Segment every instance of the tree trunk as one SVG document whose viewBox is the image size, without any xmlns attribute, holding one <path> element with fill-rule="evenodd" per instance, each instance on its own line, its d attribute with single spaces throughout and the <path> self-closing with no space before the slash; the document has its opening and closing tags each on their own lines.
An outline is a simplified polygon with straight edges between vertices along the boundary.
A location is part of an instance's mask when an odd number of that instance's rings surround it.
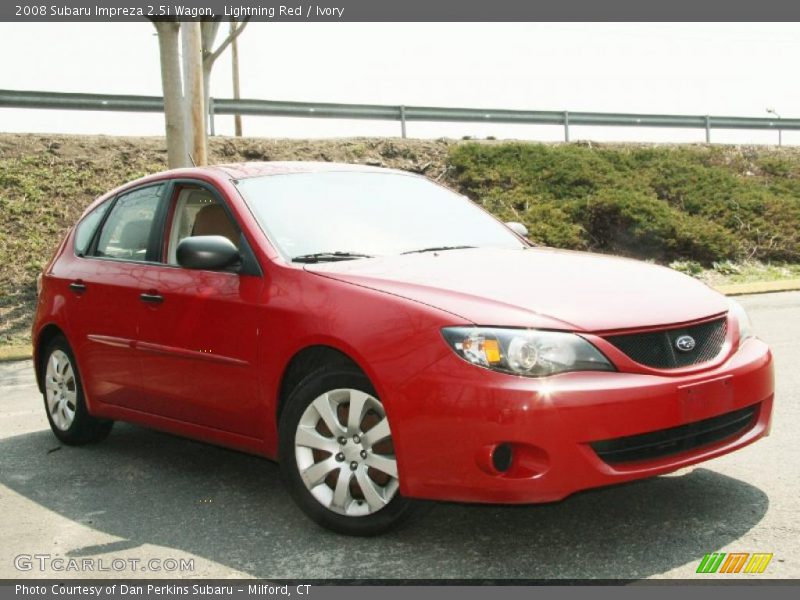
<svg viewBox="0 0 800 600">
<path fill-rule="evenodd" d="M 180 22 L 153 22 L 158 34 L 162 83 L 164 103 L 165 126 L 169 168 L 175 168 L 189 166 L 188 151 L 186 144 L 186 134 L 185 119 L 183 109 L 183 96 L 179 47 L 179 36 Z"/>
<path fill-rule="evenodd" d="M 188 21 L 183 23 L 181 28 L 182 36 L 184 76 L 184 91 L 187 131 L 187 139 L 193 161 L 198 166 L 203 166 L 207 164 L 206 116 L 204 97 L 204 78 L 202 54 L 202 48 L 201 25 L 199 21 Z"/>
<path fill-rule="evenodd" d="M 240 94 L 239 60 L 238 53 L 238 41 L 234 35 L 235 31 L 235 24 L 231 20 L 230 27 L 230 34 L 233 38 L 231 43 L 232 63 L 232 74 L 233 96 L 234 100 L 240 100 Z M 242 137 L 242 116 L 239 114 L 234 114 L 234 132 L 236 137 Z"/>
<path fill-rule="evenodd" d="M 203 88 L 204 105 L 207 113 L 208 113 L 210 105 L 210 79 L 214 61 L 211 57 L 213 54 L 213 48 L 220 24 L 219 21 L 203 21 L 201 25 L 202 50 Z M 210 120 L 211 116 L 207 114 L 207 120 Z"/>
<path fill-rule="evenodd" d="M 207 114 L 205 122 L 207 126 L 210 117 L 208 113 L 210 103 L 210 80 L 213 63 L 203 62 L 202 66 L 203 80 L 203 90 L 204 106 Z M 206 127 L 206 131 L 208 131 L 208 127 Z"/>
</svg>

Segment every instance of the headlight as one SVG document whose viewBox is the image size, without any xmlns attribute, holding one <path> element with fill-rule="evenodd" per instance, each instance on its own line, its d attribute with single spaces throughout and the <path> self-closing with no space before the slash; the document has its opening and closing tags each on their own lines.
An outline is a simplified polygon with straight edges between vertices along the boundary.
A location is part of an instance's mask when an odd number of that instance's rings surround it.
<svg viewBox="0 0 800 600">
<path fill-rule="evenodd" d="M 730 315 L 733 315 L 738 323 L 739 329 L 740 342 L 746 339 L 754 336 L 751 322 L 744 308 L 735 300 L 728 298 Z"/>
<path fill-rule="evenodd" d="M 445 339 L 457 354 L 470 363 L 501 372 L 532 377 L 541 377 L 571 371 L 613 371 L 614 367 L 599 350 L 580 336 L 570 333 L 534 330 L 467 327 L 451 327 L 442 330 Z"/>
</svg>

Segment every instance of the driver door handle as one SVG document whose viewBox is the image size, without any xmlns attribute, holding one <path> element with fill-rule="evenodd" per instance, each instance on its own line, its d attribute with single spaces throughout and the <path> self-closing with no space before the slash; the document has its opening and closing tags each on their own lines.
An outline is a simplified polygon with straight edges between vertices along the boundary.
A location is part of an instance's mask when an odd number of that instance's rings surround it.
<svg viewBox="0 0 800 600">
<path fill-rule="evenodd" d="M 159 304 L 163 302 L 163 296 L 155 292 L 147 292 L 140 294 L 140 300 L 146 303 Z"/>
</svg>

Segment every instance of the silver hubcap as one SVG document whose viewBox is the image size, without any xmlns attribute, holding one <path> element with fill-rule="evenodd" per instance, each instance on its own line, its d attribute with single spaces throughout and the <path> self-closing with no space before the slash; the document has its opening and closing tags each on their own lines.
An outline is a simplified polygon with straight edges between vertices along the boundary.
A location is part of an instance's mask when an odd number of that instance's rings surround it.
<svg viewBox="0 0 800 600">
<path fill-rule="evenodd" d="M 348 516 L 362 516 L 372 514 L 385 507 L 398 491 L 397 466 L 388 422 L 382 403 L 376 398 L 356 389 L 338 389 L 319 396 L 307 407 L 300 420 L 295 436 L 295 452 L 298 469 L 306 487 L 321 504 L 334 512 Z"/>
<path fill-rule="evenodd" d="M 77 403 L 77 384 L 73 368 L 68 356 L 62 350 L 55 350 L 48 359 L 45 377 L 45 384 L 47 407 L 53 423 L 59 430 L 64 431 L 68 430 L 74 421 Z"/>
</svg>

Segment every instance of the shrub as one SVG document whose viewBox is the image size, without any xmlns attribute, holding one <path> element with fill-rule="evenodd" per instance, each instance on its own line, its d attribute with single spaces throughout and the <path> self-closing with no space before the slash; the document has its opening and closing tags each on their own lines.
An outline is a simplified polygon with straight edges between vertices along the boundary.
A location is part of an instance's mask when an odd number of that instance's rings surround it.
<svg viewBox="0 0 800 600">
<path fill-rule="evenodd" d="M 592 248 L 603 251 L 665 262 L 678 258 L 689 258 L 702 262 L 710 262 L 716 258 L 735 255 L 738 243 L 732 234 L 714 223 L 680 211 L 655 197 L 642 192 L 627 190 L 603 190 L 576 211 L 575 218 L 580 221 L 593 241 Z"/>
<path fill-rule="evenodd" d="M 722 147 L 608 146 L 569 144 L 553 145 L 517 142 L 486 144 L 472 142 L 453 145 L 449 153 L 451 183 L 507 220 L 513 218 L 527 224 L 534 240 L 558 247 L 604 251 L 660 261 L 689 260 L 708 265 L 716 261 L 749 259 L 796 261 L 800 258 L 800 161 L 798 154 L 764 155 L 756 151 Z"/>
<path fill-rule="evenodd" d="M 585 232 L 582 226 L 574 221 L 569 211 L 565 210 L 564 206 L 551 201 L 539 201 L 531 195 L 517 191 L 505 192 L 494 190 L 483 197 L 481 203 L 488 210 L 504 221 L 517 221 L 522 223 L 529 229 L 529 237 L 532 241 L 544 245 L 563 248 L 584 249 L 588 247 Z"/>
<path fill-rule="evenodd" d="M 688 260 L 676 260 L 669 263 L 668 267 L 685 274 L 694 276 L 698 275 L 704 271 L 703 267 L 699 262 Z"/>
</svg>

